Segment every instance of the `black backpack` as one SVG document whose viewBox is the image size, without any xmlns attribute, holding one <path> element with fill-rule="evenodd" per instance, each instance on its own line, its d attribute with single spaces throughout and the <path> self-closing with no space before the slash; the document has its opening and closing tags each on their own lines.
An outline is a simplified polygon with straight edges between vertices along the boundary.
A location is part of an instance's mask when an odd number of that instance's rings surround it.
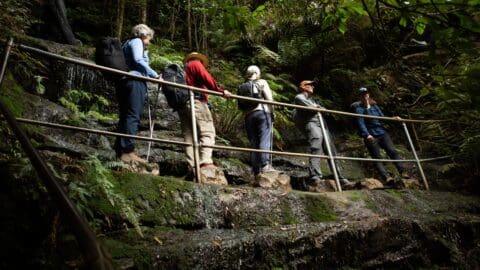
<svg viewBox="0 0 480 270">
<path fill-rule="evenodd" d="M 189 94 L 187 89 L 180 88 L 165 84 L 162 84 L 162 91 L 166 98 L 169 106 L 176 111 L 180 109 L 185 106 L 185 105 L 189 99 Z M 164 68 L 162 72 L 162 76 L 163 80 L 180 84 L 186 84 L 186 79 L 185 72 L 181 66 L 177 64 L 169 64 Z"/>
<path fill-rule="evenodd" d="M 238 90 L 237 94 L 240 96 L 250 97 L 259 99 L 263 99 L 262 93 L 261 92 L 258 86 L 254 81 L 250 80 L 238 86 Z M 240 110 L 248 112 L 258 106 L 259 103 L 254 101 L 240 100 L 238 100 L 238 107 Z M 258 91 L 254 94 L 254 87 L 256 87 Z"/>
<path fill-rule="evenodd" d="M 121 41 L 117 38 L 109 37 L 103 37 L 96 43 L 95 62 L 100 65 L 128 72 L 129 70 L 124 55 Z M 123 77 L 122 75 L 112 73 L 112 72 L 103 71 L 102 73 L 106 79 L 115 81 Z"/>
</svg>

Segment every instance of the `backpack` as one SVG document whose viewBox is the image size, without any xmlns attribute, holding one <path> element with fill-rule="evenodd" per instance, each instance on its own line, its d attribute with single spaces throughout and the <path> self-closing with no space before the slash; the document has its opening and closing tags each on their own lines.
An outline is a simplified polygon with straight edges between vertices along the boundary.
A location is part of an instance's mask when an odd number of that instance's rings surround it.
<svg viewBox="0 0 480 270">
<path fill-rule="evenodd" d="M 180 88 L 165 84 L 162 84 L 162 91 L 166 98 L 169 106 L 176 111 L 180 109 L 185 106 L 185 105 L 189 99 L 189 94 L 187 89 Z M 162 72 L 162 76 L 163 80 L 180 84 L 186 84 L 186 79 L 185 72 L 181 66 L 177 64 L 169 64 L 164 68 Z"/>
<path fill-rule="evenodd" d="M 99 65 L 128 72 L 129 69 L 126 63 L 121 41 L 117 38 L 109 37 L 102 37 L 97 43 L 95 47 L 96 48 L 95 55 L 95 62 Z M 102 73 L 106 79 L 114 81 L 121 79 L 124 76 L 105 71 L 102 71 Z"/>
<path fill-rule="evenodd" d="M 251 80 L 250 80 L 238 86 L 238 90 L 237 94 L 240 96 L 250 97 L 259 99 L 263 99 L 263 97 L 261 93 L 258 88 L 259 88 L 257 84 Z M 252 110 L 257 107 L 259 103 L 254 101 L 238 100 L 238 108 L 243 111 L 247 112 Z M 255 94 L 254 88 L 254 86 L 257 90 Z"/>
</svg>

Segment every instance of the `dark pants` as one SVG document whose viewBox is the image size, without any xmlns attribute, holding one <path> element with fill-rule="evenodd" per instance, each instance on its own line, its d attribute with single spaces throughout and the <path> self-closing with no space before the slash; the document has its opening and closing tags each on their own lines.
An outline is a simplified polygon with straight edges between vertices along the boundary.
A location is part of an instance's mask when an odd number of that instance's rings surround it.
<svg viewBox="0 0 480 270">
<path fill-rule="evenodd" d="M 324 155 L 324 152 L 328 154 L 326 145 L 320 124 L 319 122 L 311 121 L 306 124 L 305 129 L 305 133 L 309 142 L 310 146 L 310 150 L 311 154 L 318 155 Z M 309 158 L 309 173 L 311 177 L 323 177 L 321 170 L 320 164 L 321 158 Z M 333 143 L 332 137 L 329 131 L 327 130 L 328 139 L 331 151 L 333 156 L 337 155 L 336 147 Z M 335 160 L 335 168 L 339 177 L 340 178 L 344 178 L 341 171 L 338 160 Z M 333 169 L 331 165 L 330 161 L 327 162 L 333 175 Z"/>
<path fill-rule="evenodd" d="M 380 136 L 375 136 L 375 141 L 371 142 L 366 139 L 364 141 L 370 154 L 372 158 L 383 159 L 380 152 L 380 148 L 383 148 L 391 159 L 395 159 L 397 160 L 402 159 L 396 151 L 392 141 L 388 133 L 386 133 Z M 382 180 L 384 180 L 391 175 L 386 171 L 386 170 L 382 162 L 375 162 L 376 166 Z M 395 162 L 394 164 L 400 174 L 405 170 L 401 163 Z"/>
<path fill-rule="evenodd" d="M 119 113 L 118 132 L 130 135 L 136 135 L 140 121 L 140 117 L 143 111 L 147 90 L 146 82 L 137 80 L 125 79 L 117 83 L 116 88 L 116 92 L 119 105 Z M 123 153 L 129 153 L 134 151 L 134 139 L 119 137 L 117 137 L 115 144 L 115 148 L 117 155 L 121 155 Z"/>
<path fill-rule="evenodd" d="M 270 114 L 262 110 L 258 110 L 250 113 L 246 116 L 245 121 L 245 125 L 248 138 L 250 142 L 250 147 L 256 149 L 271 150 L 272 123 Z M 270 153 L 261 153 L 251 152 L 251 164 L 253 168 L 254 173 L 257 174 L 259 173 L 261 168 L 266 165 L 270 163 Z"/>
</svg>

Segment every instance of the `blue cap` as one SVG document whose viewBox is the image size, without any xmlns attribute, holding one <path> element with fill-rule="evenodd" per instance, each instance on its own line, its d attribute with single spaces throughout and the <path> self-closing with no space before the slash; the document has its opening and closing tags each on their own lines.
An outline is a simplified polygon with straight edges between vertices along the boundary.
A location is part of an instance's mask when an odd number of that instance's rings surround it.
<svg viewBox="0 0 480 270">
<path fill-rule="evenodd" d="M 361 87 L 357 90 L 357 94 L 360 95 L 361 95 L 368 92 L 367 88 L 363 87 Z"/>
</svg>

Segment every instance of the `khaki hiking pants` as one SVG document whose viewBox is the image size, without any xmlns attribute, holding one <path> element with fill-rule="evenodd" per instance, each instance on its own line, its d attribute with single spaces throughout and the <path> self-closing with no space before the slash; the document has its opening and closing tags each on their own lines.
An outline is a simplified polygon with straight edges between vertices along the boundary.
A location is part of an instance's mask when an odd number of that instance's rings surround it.
<svg viewBox="0 0 480 270">
<path fill-rule="evenodd" d="M 201 144 L 215 145 L 215 130 L 212 116 L 207 104 L 198 100 L 195 100 L 195 111 L 198 142 Z M 185 142 L 189 143 L 193 143 L 192 124 L 191 122 L 190 103 L 184 108 L 178 111 L 181 122 L 181 127 Z M 202 147 L 199 150 L 199 164 L 213 164 L 212 155 L 212 148 Z M 185 149 L 187 161 L 192 169 L 194 166 L 194 156 L 193 147 L 187 146 Z"/>
</svg>

